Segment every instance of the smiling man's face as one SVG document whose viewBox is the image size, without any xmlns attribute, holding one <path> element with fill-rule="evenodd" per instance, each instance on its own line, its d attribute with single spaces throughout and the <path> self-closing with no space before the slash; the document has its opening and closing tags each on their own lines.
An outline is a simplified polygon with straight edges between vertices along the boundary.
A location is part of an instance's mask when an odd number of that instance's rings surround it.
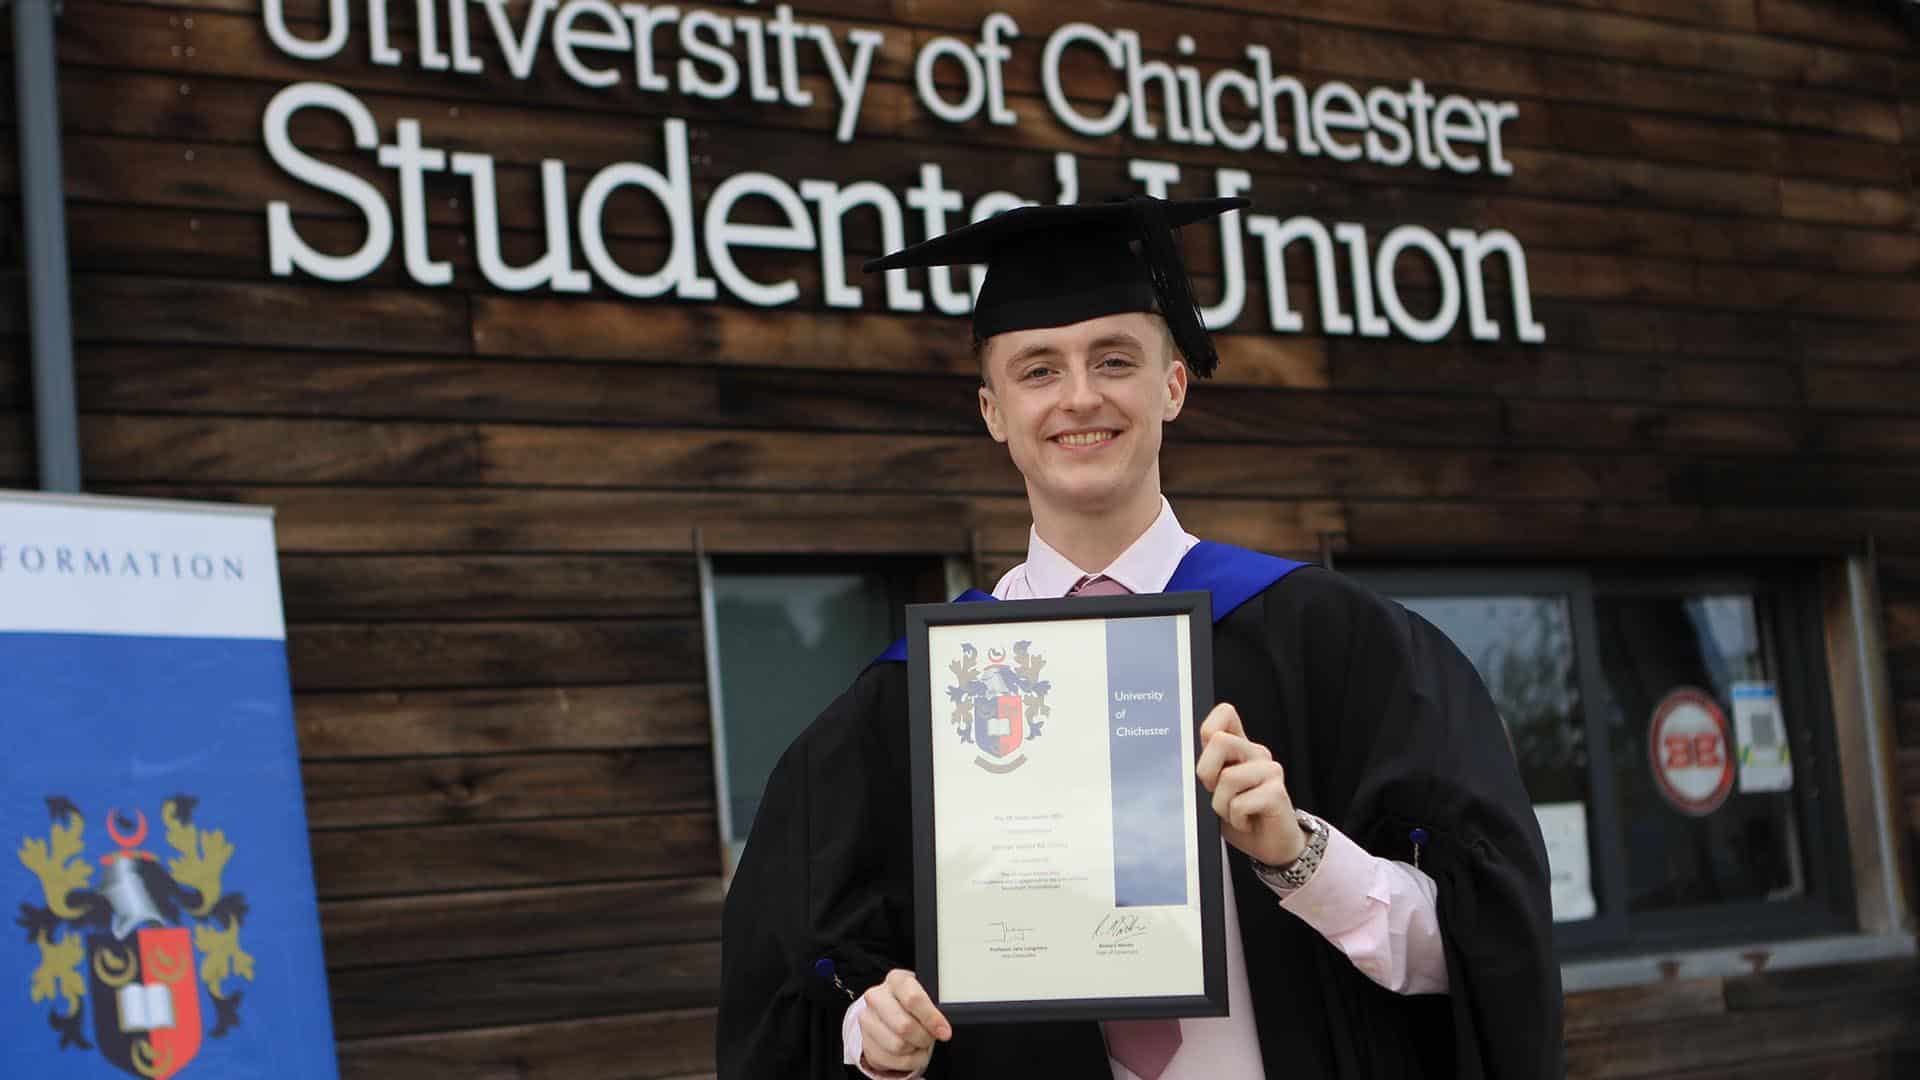
<svg viewBox="0 0 1920 1080">
<path fill-rule="evenodd" d="M 1050 511 L 1078 516 L 1100 516 L 1159 496 L 1158 458 L 1163 424 L 1179 415 L 1189 381 L 1184 365 L 1176 357 L 1163 320 L 1152 314 L 1128 313 L 1101 317 L 1070 325 L 1008 332 L 988 340 L 982 356 L 984 383 L 979 393 L 981 413 L 992 436 L 1006 446 L 1023 476 L 1037 518 Z"/>
</svg>

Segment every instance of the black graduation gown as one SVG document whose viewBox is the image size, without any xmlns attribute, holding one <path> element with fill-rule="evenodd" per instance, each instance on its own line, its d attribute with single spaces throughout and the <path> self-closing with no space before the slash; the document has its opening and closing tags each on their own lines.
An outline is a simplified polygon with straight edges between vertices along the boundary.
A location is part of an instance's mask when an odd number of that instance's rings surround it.
<svg viewBox="0 0 1920 1080">
<path fill-rule="evenodd" d="M 1413 861 L 1411 831 L 1427 830 L 1418 865 L 1435 879 L 1450 987 L 1448 995 L 1398 995 L 1376 985 L 1313 929 L 1282 909 L 1239 852 L 1228 849 L 1258 1035 L 1269 1076 L 1292 1079 L 1442 1077 L 1548 1080 L 1564 1075 L 1559 971 L 1553 953 L 1546 853 L 1500 721 L 1476 671 L 1441 632 L 1419 617 L 1329 571 L 1309 566 L 1284 577 L 1216 623 L 1213 635 L 1217 697 L 1237 706 L 1249 734 L 1283 763 L 1291 796 L 1377 856 Z M 903 663 L 875 663 L 789 747 L 769 783 L 724 909 L 718 1057 L 721 1080 L 846 1077 L 839 1024 L 851 999 L 896 967 L 915 967 L 906 675 Z M 932 1055 L 929 1078 L 1111 1080 L 1099 1025 L 1083 1022 L 960 1026 Z"/>
</svg>

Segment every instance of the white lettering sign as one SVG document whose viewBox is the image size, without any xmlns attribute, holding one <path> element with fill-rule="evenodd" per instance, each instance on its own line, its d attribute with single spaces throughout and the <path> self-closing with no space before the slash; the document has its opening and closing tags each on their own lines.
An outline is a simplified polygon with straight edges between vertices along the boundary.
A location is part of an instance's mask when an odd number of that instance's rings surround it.
<svg viewBox="0 0 1920 1080">
<path fill-rule="evenodd" d="M 860 308 L 868 294 L 849 274 L 843 234 L 848 215 L 872 215 L 888 250 L 946 231 L 963 209 L 972 221 L 1017 205 L 1080 200 L 1077 158 L 1056 153 L 1052 191 L 963 193 L 948 187 L 939 165 L 921 164 L 916 184 L 900 192 L 872 180 L 786 179 L 757 170 L 716 178 L 704 208 L 695 206 L 686 122 L 663 121 L 658 161 L 619 161 L 597 170 L 572 204 L 565 161 L 542 160 L 537 196 L 546 247 L 533 261 L 511 266 L 501 254 L 499 197 L 492 154 L 437 146 L 420 117 L 398 117 L 389 135 L 353 93 L 325 82 L 300 82 L 274 95 L 261 121 L 269 156 L 295 180 L 350 204 L 365 224 L 364 242 L 350 255 L 325 255 L 302 239 L 285 200 L 267 205 L 270 270 L 339 282 L 362 280 L 387 264 L 398 231 L 404 275 L 420 287 L 450 287 L 453 264 L 429 251 L 424 174 L 449 172 L 467 179 L 476 267 L 493 289 L 578 294 L 600 284 L 626 297 L 728 298 L 773 308 L 802 300 L 800 280 L 756 261 L 756 278 L 735 259 L 742 248 L 808 253 L 818 258 L 821 301 L 833 308 Z M 373 64 L 416 67 L 438 78 L 471 78 L 496 64 L 515 80 L 527 80 L 545 63 L 582 89 L 726 100 L 743 94 L 762 106 L 830 109 L 835 140 L 852 141 L 886 31 L 798 20 L 786 3 L 764 13 L 594 0 L 416 0 L 409 48 L 389 31 L 390 0 L 364 0 L 364 22 L 345 0 L 328 0 L 321 26 L 290 30 L 281 0 L 262 0 L 267 38 L 286 55 L 308 62 L 334 61 L 363 24 Z M 1498 177 L 1514 173 L 1502 136 L 1520 110 L 1512 102 L 1433 92 L 1420 78 L 1368 87 L 1331 79 L 1315 85 L 1276 69 L 1271 49 L 1252 42 L 1232 62 L 1194 62 L 1196 41 L 1183 33 L 1172 42 L 1178 60 L 1157 59 L 1138 31 L 1071 21 L 1027 47 L 1050 117 L 1076 136 L 1130 139 Z M 1244 313 L 1252 272 L 1263 277 L 1268 330 L 1305 333 L 1310 321 L 1288 293 L 1286 252 L 1298 246 L 1314 271 L 1313 328 L 1325 335 L 1443 340 L 1464 320 L 1472 340 L 1543 343 L 1547 330 L 1534 316 L 1525 250 L 1511 232 L 1399 224 L 1373 243 L 1361 224 L 1254 213 L 1228 216 L 1218 224 L 1219 300 L 1202 311 L 1209 327 L 1232 326 Z M 1007 13 L 993 12 L 974 36 L 934 36 L 919 46 L 912 65 L 913 99 L 941 123 L 1014 126 L 1024 119 L 1007 101 L 1007 67 L 1021 61 L 1019 25 Z M 622 265 L 612 254 L 605 229 L 608 198 L 625 191 L 660 203 L 668 230 L 665 258 L 655 267 Z M 292 114 L 311 107 L 340 116 L 371 163 L 395 172 L 396 207 L 375 184 L 294 145 Z M 965 315 L 971 298 L 946 268 L 887 274 L 881 298 L 889 311 Z M 1183 176 L 1174 162 L 1136 158 L 1126 168 L 1141 192 L 1166 197 Z M 1219 167 L 1211 177 L 1215 194 L 1259 197 L 1249 169 Z M 1112 72 L 1111 88 L 1094 97 L 1066 81 L 1091 66 Z M 1510 313 L 1489 304 L 1485 272 L 1493 262 L 1510 298 Z M 1412 277 L 1429 284 L 1415 297 L 1402 288 Z M 803 86 L 803 64 L 827 75 Z"/>
</svg>

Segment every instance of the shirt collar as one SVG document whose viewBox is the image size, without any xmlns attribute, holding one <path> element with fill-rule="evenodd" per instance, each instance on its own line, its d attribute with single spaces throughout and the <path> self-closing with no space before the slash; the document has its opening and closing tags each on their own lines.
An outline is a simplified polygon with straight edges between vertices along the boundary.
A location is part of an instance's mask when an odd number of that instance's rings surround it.
<svg viewBox="0 0 1920 1080">
<path fill-rule="evenodd" d="M 1162 495 L 1160 512 L 1149 528 L 1107 567 L 1094 571 L 1084 570 L 1046 543 L 1035 530 L 1031 530 L 1025 568 L 1026 577 L 1035 596 L 1062 597 L 1085 575 L 1098 574 L 1111 578 L 1135 593 L 1157 593 L 1163 591 L 1186 554 L 1199 540 L 1184 531 L 1167 500 Z"/>
</svg>

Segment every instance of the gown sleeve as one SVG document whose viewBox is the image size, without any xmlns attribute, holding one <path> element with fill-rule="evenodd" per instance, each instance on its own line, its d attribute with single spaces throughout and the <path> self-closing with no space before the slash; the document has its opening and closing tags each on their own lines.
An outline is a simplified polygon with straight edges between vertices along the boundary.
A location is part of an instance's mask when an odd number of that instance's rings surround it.
<svg viewBox="0 0 1920 1080">
<path fill-rule="evenodd" d="M 879 664 L 870 669 L 790 746 L 773 771 L 725 902 L 722 921 L 721 996 L 717 1027 L 717 1057 L 720 1080 L 775 1077 L 817 1080 L 854 1076 L 842 1063 L 841 1020 L 853 998 L 881 979 L 892 966 L 911 965 L 912 939 L 910 861 L 889 854 L 911 851 L 905 796 L 904 696 L 901 664 Z"/>
<path fill-rule="evenodd" d="M 1393 602 L 1348 585 L 1345 601 L 1346 670 L 1324 672 L 1317 678 L 1340 703 L 1335 772 L 1351 834 L 1375 855 L 1412 862 L 1417 838 L 1418 864 L 1438 885 L 1437 910 L 1446 959 L 1452 1027 L 1453 1076 L 1499 1080 L 1533 1080 L 1564 1076 L 1561 983 L 1553 948 L 1548 866 L 1543 840 L 1501 719 L 1475 668 L 1437 627 Z"/>
</svg>

